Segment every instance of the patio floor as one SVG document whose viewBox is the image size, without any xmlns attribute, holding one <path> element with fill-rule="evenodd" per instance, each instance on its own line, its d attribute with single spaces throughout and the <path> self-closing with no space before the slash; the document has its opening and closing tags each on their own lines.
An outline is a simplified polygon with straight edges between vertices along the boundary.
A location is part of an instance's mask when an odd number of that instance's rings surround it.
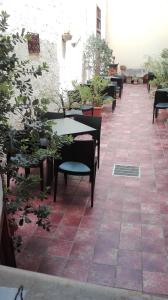
<svg viewBox="0 0 168 300">
<path fill-rule="evenodd" d="M 25 269 L 96 284 L 133 290 L 162 295 L 168 295 L 168 168 L 168 127 L 163 122 L 168 116 L 165 110 L 160 113 L 157 121 L 152 125 L 152 100 L 149 96 L 145 85 L 133 85 L 125 83 L 122 98 L 118 100 L 115 111 L 111 114 L 111 109 L 108 105 L 103 115 L 101 146 L 101 164 L 97 174 L 96 182 L 94 207 L 90 209 L 90 190 L 88 179 L 70 179 L 66 191 L 61 177 L 60 179 L 58 201 L 53 204 L 52 195 L 48 201 L 52 206 L 52 213 L 51 217 L 52 225 L 51 231 L 47 233 L 30 225 L 24 226 L 21 231 L 24 237 L 24 247 L 21 253 L 17 255 L 17 264 L 19 268 Z M 140 177 L 114 176 L 112 172 L 114 164 L 128 165 L 140 167 Z"/>
</svg>

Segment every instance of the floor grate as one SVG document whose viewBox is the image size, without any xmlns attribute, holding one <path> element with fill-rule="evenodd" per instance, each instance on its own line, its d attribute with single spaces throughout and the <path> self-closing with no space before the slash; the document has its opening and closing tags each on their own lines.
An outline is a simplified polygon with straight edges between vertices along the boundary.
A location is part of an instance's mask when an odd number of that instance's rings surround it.
<svg viewBox="0 0 168 300">
<path fill-rule="evenodd" d="M 113 170 L 112 175 L 117 176 L 125 176 L 136 177 L 140 177 L 140 168 L 136 166 L 122 165 L 114 164 L 114 166 Z"/>
</svg>

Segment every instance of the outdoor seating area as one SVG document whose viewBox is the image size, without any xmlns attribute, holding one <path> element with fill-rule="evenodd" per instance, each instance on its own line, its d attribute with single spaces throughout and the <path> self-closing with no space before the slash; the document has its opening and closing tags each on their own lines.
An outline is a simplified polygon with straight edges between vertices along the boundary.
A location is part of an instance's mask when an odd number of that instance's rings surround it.
<svg viewBox="0 0 168 300">
<path fill-rule="evenodd" d="M 0 272 L 0 299 L 49 300 L 79 299 L 96 300 L 162 300 L 168 298 L 168 69 L 168 48 L 166 42 L 166 15 L 168 4 L 165 0 L 161 0 L 160 7 L 153 6 L 151 10 L 152 1 L 142 3 L 138 6 L 131 0 L 122 3 L 122 11 L 120 2 L 91 0 L 90 4 L 86 1 L 65 0 L 44 2 L 23 0 L 12 5 L 10 0 L 1 0 L 0 5 L 0 55 L 1 59 L 0 78 Z M 156 24 L 157 15 L 157 30 L 151 30 Z M 120 22 L 116 13 L 111 12 L 120 12 Z"/>
<path fill-rule="evenodd" d="M 153 125 L 151 118 L 153 106 L 153 100 L 148 93 L 146 85 L 134 85 L 124 84 L 122 98 L 117 100 L 115 112 L 111 112 L 110 104 L 105 106 L 102 116 L 100 144 L 100 163 L 96 173 L 94 192 L 94 207 L 90 203 L 90 185 L 88 176 L 83 176 L 82 172 L 75 176 L 73 172 L 68 178 L 68 185 L 64 181 L 64 174 L 59 174 L 57 185 L 57 195 L 56 202 L 53 202 L 53 191 L 44 202 L 52 206 L 52 211 L 49 217 L 52 225 L 49 232 L 43 230 L 34 225 L 26 224 L 18 229 L 23 238 L 23 247 L 20 253 L 16 254 L 16 263 L 18 268 L 62 277 L 105 286 L 161 295 L 166 295 L 168 291 L 168 270 L 167 253 L 168 249 L 167 230 L 167 194 L 168 190 L 167 183 L 168 172 L 166 167 L 168 158 L 167 145 L 168 130 L 166 121 L 168 114 L 165 109 L 161 112 Z M 134 166 L 140 169 L 139 176 L 115 175 L 114 169 L 115 165 Z M 64 118 L 73 122 L 81 121 L 76 116 L 75 120 Z M 61 166 L 63 173 L 65 166 Z M 36 200 L 38 205 L 41 201 Z M 130 115 L 130 106 L 132 107 Z"/>
</svg>

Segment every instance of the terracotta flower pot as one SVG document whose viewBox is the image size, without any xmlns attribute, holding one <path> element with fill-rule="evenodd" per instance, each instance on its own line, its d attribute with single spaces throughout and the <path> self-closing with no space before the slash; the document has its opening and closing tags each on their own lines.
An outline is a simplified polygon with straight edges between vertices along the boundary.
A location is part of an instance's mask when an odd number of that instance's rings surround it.
<svg viewBox="0 0 168 300">
<path fill-rule="evenodd" d="M 102 114 L 103 106 L 99 107 L 94 107 L 93 114 L 93 116 L 101 116 Z"/>
</svg>

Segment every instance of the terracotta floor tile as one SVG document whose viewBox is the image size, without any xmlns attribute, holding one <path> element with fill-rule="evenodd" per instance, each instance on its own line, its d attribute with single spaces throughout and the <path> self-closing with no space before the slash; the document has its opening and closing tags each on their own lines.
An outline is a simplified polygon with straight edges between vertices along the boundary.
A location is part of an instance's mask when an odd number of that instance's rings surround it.
<svg viewBox="0 0 168 300">
<path fill-rule="evenodd" d="M 115 286 L 121 288 L 131 289 L 139 291 L 143 290 L 142 289 L 142 276 L 141 271 L 132 269 L 130 269 L 123 267 L 118 267 L 117 269 L 117 273 L 116 282 Z"/>
<path fill-rule="evenodd" d="M 69 259 L 66 264 L 63 272 L 62 275 L 64 277 L 85 282 L 87 281 L 89 271 L 90 263 L 87 262 L 83 260 L 75 259 Z"/>
<path fill-rule="evenodd" d="M 39 264 L 38 272 L 48 274 L 50 275 L 61 276 L 66 263 L 66 259 L 65 258 L 57 257 L 44 257 L 42 260 L 40 266 Z"/>
<path fill-rule="evenodd" d="M 77 231 L 77 227 L 63 225 L 59 225 L 61 226 L 57 227 L 54 233 L 54 237 L 57 239 L 69 241 L 73 241 L 75 238 Z"/>
<path fill-rule="evenodd" d="M 122 215 L 122 219 L 123 223 L 133 223 L 137 224 L 135 223 L 140 224 L 141 222 L 141 214 L 137 212 L 124 212 Z"/>
<path fill-rule="evenodd" d="M 168 274 L 156 272 L 150 272 L 144 271 L 143 274 L 143 290 L 144 292 L 157 294 L 168 295 Z"/>
<path fill-rule="evenodd" d="M 87 243 L 85 242 L 75 242 L 73 245 L 72 249 L 70 253 L 70 258 L 72 258 L 77 259 L 77 258 L 81 259 L 85 259 L 86 261 L 88 260 L 92 260 L 94 252 L 94 245 L 93 245 L 88 242 Z"/>
<path fill-rule="evenodd" d="M 97 264 L 93 264 L 90 269 L 88 277 L 88 282 L 91 283 L 97 284 L 110 286 L 114 286 L 115 284 L 115 278 L 116 270 L 114 266 L 102 265 Z"/>
<path fill-rule="evenodd" d="M 166 250 L 165 247 L 165 242 L 163 238 L 157 239 L 154 238 L 156 237 L 150 237 L 150 238 L 149 240 L 149 236 L 148 238 L 143 238 L 142 241 L 142 249 L 144 252 L 157 253 L 162 253 L 164 254 Z"/>
<path fill-rule="evenodd" d="M 52 207 L 52 213 L 50 217 L 52 225 L 50 233 L 46 233 L 32 224 L 21 228 L 19 232 L 23 237 L 24 243 L 22 252 L 17 257 L 17 262 L 19 267 L 42 271 L 46 273 L 98 284 L 141 291 L 143 283 L 145 292 L 168 295 L 168 268 L 167 264 L 168 246 L 168 153 L 168 125 L 164 122 L 168 115 L 163 111 L 159 112 L 158 118 L 152 125 L 152 102 L 145 85 L 138 85 L 124 84 L 122 98 L 118 99 L 115 111 L 111 113 L 111 105 L 106 105 L 102 117 L 100 167 L 97 171 L 94 198 L 94 207 L 90 208 L 90 186 L 88 178 L 70 176 L 67 188 L 65 188 L 63 176 L 59 176 L 59 185 L 57 203 L 53 203 L 53 193 L 44 201 Z M 124 164 L 140 166 L 140 178 L 112 175 L 114 164 Z M 40 203 L 37 198 L 36 205 Z"/>
<path fill-rule="evenodd" d="M 143 269 L 142 268 L 142 254 L 141 252 L 126 250 L 121 250 L 121 248 L 118 252 L 118 260 L 117 265 L 124 268 L 128 268 L 139 270 Z"/>
<path fill-rule="evenodd" d="M 100 243 L 95 246 L 93 260 L 94 263 L 110 265 L 117 265 L 117 256 L 118 250 L 113 248 L 108 244 L 105 245 Z"/>
<path fill-rule="evenodd" d="M 71 226 L 79 226 L 79 225 L 81 221 L 81 216 L 70 215 L 66 215 L 62 218 L 61 223 L 62 225 Z"/>
<path fill-rule="evenodd" d="M 20 254 L 16 256 L 16 260 L 17 268 L 23 269 L 31 271 L 37 272 L 40 264 L 43 258 L 42 259 L 42 255 L 37 255 L 33 254 L 26 250 L 23 250 Z"/>
<path fill-rule="evenodd" d="M 147 224 L 147 225 L 142 224 L 142 238 L 149 238 L 149 240 L 151 236 L 152 238 L 155 237 L 157 239 L 161 238 L 162 240 L 163 236 L 163 228 L 158 225 L 151 225 Z"/>
<path fill-rule="evenodd" d="M 68 257 L 72 248 L 73 244 L 71 241 L 58 240 L 54 240 L 50 246 L 49 246 L 47 250 L 47 254 L 50 256 L 57 256 L 64 257 Z"/>
<path fill-rule="evenodd" d="M 142 247 L 142 242 L 140 238 L 136 237 L 136 238 L 132 236 L 131 237 L 123 236 L 124 237 L 120 237 L 120 241 L 119 246 L 120 249 L 130 250 L 141 251 Z"/>
<path fill-rule="evenodd" d="M 161 254 L 157 254 L 153 253 L 143 252 L 143 256 L 142 254 L 143 260 L 143 269 L 146 271 L 157 272 L 161 272 L 168 273 L 168 261 L 166 255 Z"/>
</svg>

